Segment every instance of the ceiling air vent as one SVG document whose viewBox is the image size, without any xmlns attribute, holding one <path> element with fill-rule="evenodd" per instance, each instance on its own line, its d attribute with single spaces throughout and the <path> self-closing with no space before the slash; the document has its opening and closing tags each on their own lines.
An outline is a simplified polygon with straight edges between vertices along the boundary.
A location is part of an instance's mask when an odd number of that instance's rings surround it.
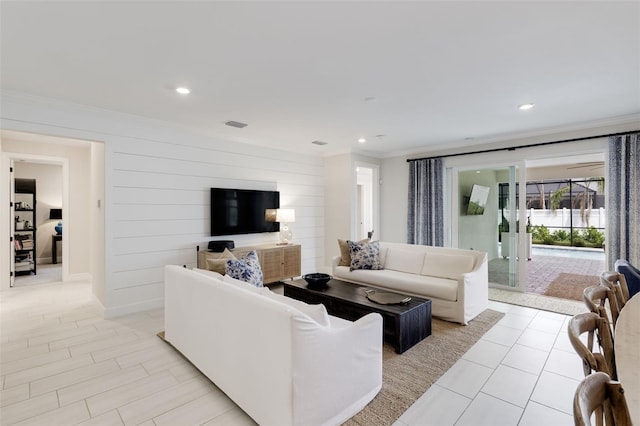
<svg viewBox="0 0 640 426">
<path fill-rule="evenodd" d="M 226 121 L 225 124 L 232 127 L 241 128 L 248 126 L 248 124 L 235 121 Z"/>
<path fill-rule="evenodd" d="M 320 141 L 321 140 L 319 140 L 312 141 L 312 144 L 319 145 L 319 146 L 323 146 L 328 144 L 328 142 Z"/>
</svg>

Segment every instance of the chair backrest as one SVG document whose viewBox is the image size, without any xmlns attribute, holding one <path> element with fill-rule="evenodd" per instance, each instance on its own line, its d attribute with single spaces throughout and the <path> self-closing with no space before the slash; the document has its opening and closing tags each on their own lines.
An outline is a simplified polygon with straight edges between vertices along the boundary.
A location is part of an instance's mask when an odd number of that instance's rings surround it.
<svg viewBox="0 0 640 426">
<path fill-rule="evenodd" d="M 629 297 L 633 297 L 635 294 L 640 293 L 640 271 L 626 260 L 624 259 L 617 259 L 614 266 L 616 272 L 622 273 L 625 277 L 629 292 Z"/>
<path fill-rule="evenodd" d="M 619 310 L 616 298 L 612 290 L 605 286 L 598 285 L 588 287 L 584 290 L 583 297 L 586 307 L 591 311 L 610 321 L 612 325 L 612 334 L 619 315 Z M 606 308 L 607 304 L 609 305 L 610 312 L 609 314 Z"/>
<path fill-rule="evenodd" d="M 601 274 L 600 279 L 601 284 L 609 288 L 614 292 L 619 309 L 623 308 L 629 298 L 629 292 L 625 276 L 623 274 L 612 271 L 606 271 Z"/>
<path fill-rule="evenodd" d="M 631 426 L 632 424 L 623 389 L 620 382 L 614 381 L 605 373 L 601 372 L 597 372 L 585 377 L 578 386 L 575 393 L 573 406 L 574 422 L 575 426 L 591 426 L 591 415 L 595 413 L 595 417 L 596 425 L 603 425 L 603 421 L 608 426 Z"/>
<path fill-rule="evenodd" d="M 575 315 L 569 320 L 568 329 L 568 333 L 569 339 L 574 349 L 583 362 L 583 367 L 585 376 L 597 371 L 606 372 L 612 379 L 617 379 L 613 342 L 610 326 L 607 320 L 592 312 Z M 598 351 L 594 353 L 594 336 L 597 340 L 598 346 Z M 587 343 L 585 346 L 581 336 L 587 332 Z"/>
</svg>

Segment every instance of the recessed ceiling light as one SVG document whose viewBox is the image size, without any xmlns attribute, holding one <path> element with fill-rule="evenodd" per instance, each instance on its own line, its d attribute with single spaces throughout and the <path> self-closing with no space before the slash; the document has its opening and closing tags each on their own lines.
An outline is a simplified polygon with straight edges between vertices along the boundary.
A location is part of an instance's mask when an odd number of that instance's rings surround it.
<svg viewBox="0 0 640 426">
<path fill-rule="evenodd" d="M 359 138 L 358 141 L 360 143 L 365 143 L 366 141 L 366 139 L 364 138 Z"/>
<path fill-rule="evenodd" d="M 518 106 L 519 109 L 522 110 L 528 110 L 533 108 L 535 104 L 531 103 L 526 103 Z"/>
<path fill-rule="evenodd" d="M 185 87 L 179 87 L 175 89 L 177 93 L 185 95 L 190 93 L 190 89 L 189 89 Z"/>
</svg>

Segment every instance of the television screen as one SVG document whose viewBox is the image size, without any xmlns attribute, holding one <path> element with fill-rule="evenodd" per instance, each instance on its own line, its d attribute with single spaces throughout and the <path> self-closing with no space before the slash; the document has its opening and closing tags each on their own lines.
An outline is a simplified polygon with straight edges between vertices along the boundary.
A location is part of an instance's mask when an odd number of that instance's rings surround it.
<svg viewBox="0 0 640 426">
<path fill-rule="evenodd" d="M 279 192 L 275 191 L 248 190 L 216 188 L 211 188 L 211 236 L 273 232 L 279 232 L 279 223 L 265 221 L 265 210 L 279 208 Z"/>
<path fill-rule="evenodd" d="M 467 215 L 482 215 L 485 209 L 490 189 L 489 187 L 482 186 L 474 184 L 472 190 L 467 209 Z"/>
</svg>

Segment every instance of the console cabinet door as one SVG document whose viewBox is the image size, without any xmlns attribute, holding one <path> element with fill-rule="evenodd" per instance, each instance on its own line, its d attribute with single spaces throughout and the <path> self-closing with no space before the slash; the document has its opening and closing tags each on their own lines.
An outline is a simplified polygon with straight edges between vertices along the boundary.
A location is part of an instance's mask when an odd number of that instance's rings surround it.
<svg viewBox="0 0 640 426">
<path fill-rule="evenodd" d="M 289 278 L 296 277 L 301 275 L 301 245 L 296 245 L 294 246 L 288 246 L 282 248 L 283 254 L 283 263 L 282 278 Z"/>
<path fill-rule="evenodd" d="M 282 273 L 283 265 L 283 250 L 280 248 L 275 248 L 271 249 L 265 249 L 261 250 L 261 266 L 263 274 L 263 280 L 265 284 L 275 282 L 281 280 L 283 277 Z"/>
</svg>

